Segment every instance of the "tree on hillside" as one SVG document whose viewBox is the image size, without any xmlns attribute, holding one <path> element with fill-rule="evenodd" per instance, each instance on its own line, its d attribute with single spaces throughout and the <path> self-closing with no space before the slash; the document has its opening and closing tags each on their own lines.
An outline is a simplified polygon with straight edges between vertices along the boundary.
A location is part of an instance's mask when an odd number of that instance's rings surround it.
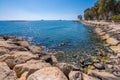
<svg viewBox="0 0 120 80">
<path fill-rule="evenodd" d="M 110 20 L 112 16 L 120 14 L 120 0 L 97 0 L 97 1 L 94 5 L 93 7 L 89 8 L 87 8 L 84 12 L 84 18 L 87 20 L 96 20 L 101 19 L 106 20 Z"/>
<path fill-rule="evenodd" d="M 78 19 L 81 20 L 82 20 L 82 15 L 78 15 Z"/>
</svg>

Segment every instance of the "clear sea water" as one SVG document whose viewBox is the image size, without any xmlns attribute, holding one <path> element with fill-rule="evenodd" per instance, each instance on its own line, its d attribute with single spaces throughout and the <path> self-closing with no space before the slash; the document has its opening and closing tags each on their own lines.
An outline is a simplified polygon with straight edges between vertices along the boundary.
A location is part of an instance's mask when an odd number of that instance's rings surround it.
<svg viewBox="0 0 120 80">
<path fill-rule="evenodd" d="M 50 49 L 61 50 L 65 52 L 65 55 L 61 57 L 64 62 L 64 60 L 69 62 L 78 61 L 79 61 L 80 57 L 77 56 L 79 56 L 88 54 L 92 55 L 95 54 L 96 47 L 99 47 L 100 44 L 93 41 L 95 41 L 92 34 L 89 31 L 91 30 L 88 27 L 79 22 L 67 21 L 63 21 L 57 20 L 59 21 L 50 20 L 52 21 L 0 21 L 0 35 L 7 35 L 19 37 L 22 37 L 31 43 L 35 45 L 40 45 L 45 46 Z"/>
</svg>

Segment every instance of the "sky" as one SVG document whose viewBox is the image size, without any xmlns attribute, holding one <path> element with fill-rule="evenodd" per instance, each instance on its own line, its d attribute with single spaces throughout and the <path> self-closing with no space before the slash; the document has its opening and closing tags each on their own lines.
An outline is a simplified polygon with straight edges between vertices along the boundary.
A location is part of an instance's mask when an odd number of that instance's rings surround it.
<svg viewBox="0 0 120 80">
<path fill-rule="evenodd" d="M 67 20 L 73 20 L 77 19 L 77 15 L 82 14 L 82 15 L 84 14 L 84 10 L 87 8 L 92 7 L 96 1 L 97 0 L 0 0 L 0 20 L 42 20 L 40 19 L 49 20 L 60 20 L 58 19 Z"/>
</svg>

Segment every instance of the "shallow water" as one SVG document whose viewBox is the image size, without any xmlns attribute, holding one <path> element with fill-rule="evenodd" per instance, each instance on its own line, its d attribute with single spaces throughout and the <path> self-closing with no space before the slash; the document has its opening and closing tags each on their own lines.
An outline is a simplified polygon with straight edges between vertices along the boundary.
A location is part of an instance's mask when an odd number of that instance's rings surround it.
<svg viewBox="0 0 120 80">
<path fill-rule="evenodd" d="M 82 55 L 91 54 L 89 55 L 94 55 L 97 47 L 100 47 L 101 44 L 100 43 L 95 41 L 92 34 L 90 32 L 89 33 L 90 29 L 81 23 L 80 22 L 66 21 L 56 21 L 52 20 L 54 21 L 0 21 L 0 35 L 8 35 L 13 36 L 22 37 L 31 43 L 35 45 L 40 45 L 45 46 L 50 49 L 61 50 L 65 51 L 65 55 L 61 57 L 60 56 L 60 60 L 66 61 L 69 62 L 78 62 L 81 56 Z M 76 56 L 77 54 L 77 58 Z"/>
</svg>

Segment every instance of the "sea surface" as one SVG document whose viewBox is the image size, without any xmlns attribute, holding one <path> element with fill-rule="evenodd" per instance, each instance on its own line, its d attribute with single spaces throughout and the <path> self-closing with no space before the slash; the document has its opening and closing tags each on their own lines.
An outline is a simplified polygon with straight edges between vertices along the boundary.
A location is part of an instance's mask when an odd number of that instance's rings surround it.
<svg viewBox="0 0 120 80">
<path fill-rule="evenodd" d="M 100 43 L 97 41 L 92 33 L 92 29 L 87 26 L 83 25 L 82 23 L 78 22 L 70 21 L 53 20 L 49 21 L 0 21 L 0 35 L 14 36 L 18 37 L 22 37 L 26 40 L 30 42 L 31 44 L 41 46 L 45 46 L 50 49 L 53 49 L 57 51 L 61 50 L 65 52 L 64 56 L 59 57 L 59 58 L 61 61 L 74 62 L 79 63 L 79 59 L 80 59 L 82 55 L 82 57 L 86 55 L 95 55 L 98 47 L 101 47 L 101 43 Z"/>
</svg>

